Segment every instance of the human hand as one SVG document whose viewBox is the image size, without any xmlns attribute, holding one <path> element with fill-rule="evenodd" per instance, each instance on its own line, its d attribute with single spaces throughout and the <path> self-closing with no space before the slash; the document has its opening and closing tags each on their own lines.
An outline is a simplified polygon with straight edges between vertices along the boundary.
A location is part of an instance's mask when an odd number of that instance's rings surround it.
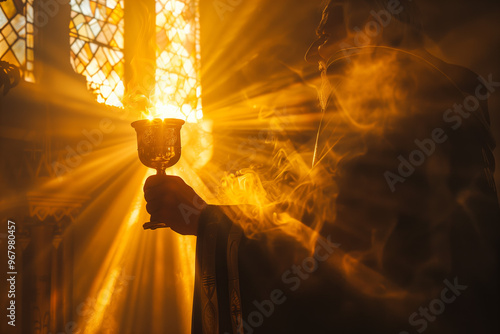
<svg viewBox="0 0 500 334">
<path fill-rule="evenodd" d="M 189 186 L 179 177 L 175 176 L 159 175 L 153 175 L 148 178 L 145 183 L 144 188 L 145 199 L 147 203 L 146 208 L 151 217 L 151 222 L 163 223 L 174 231 L 182 235 L 197 235 L 198 222 L 201 212 L 207 205 L 203 199 Z"/>
</svg>

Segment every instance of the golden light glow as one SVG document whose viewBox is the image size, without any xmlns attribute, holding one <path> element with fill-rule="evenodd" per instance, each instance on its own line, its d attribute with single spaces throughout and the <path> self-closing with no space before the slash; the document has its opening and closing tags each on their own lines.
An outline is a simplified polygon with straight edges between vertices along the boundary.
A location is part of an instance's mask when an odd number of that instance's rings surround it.
<svg viewBox="0 0 500 334">
<path fill-rule="evenodd" d="M 135 235 L 129 231 L 138 223 L 139 214 L 141 210 L 143 202 L 141 190 L 135 190 L 134 201 L 128 210 L 128 213 L 116 234 L 113 243 L 102 264 L 99 277 L 94 280 L 92 290 L 96 297 L 95 309 L 86 320 L 82 329 L 86 333 L 95 333 L 99 332 L 102 325 L 105 314 L 110 311 L 109 309 L 113 301 L 120 297 L 115 294 L 115 290 L 117 285 L 117 278 L 122 269 L 121 264 L 124 260 L 128 248 L 132 241 L 131 240 Z M 141 179 L 145 182 L 145 176 Z"/>
<path fill-rule="evenodd" d="M 199 44 L 199 25 L 198 2 L 187 0 L 157 0 L 156 5 L 156 41 L 157 45 L 156 62 L 156 84 L 153 99 L 154 110 L 149 110 L 145 116 L 147 118 L 179 118 L 191 123 L 195 123 L 203 118 L 203 114 L 201 106 L 201 92 L 199 63 L 200 59 Z"/>
<path fill-rule="evenodd" d="M 384 248 L 395 222 L 381 214 L 379 225 L 370 232 L 356 227 L 367 227 L 363 214 L 373 212 L 364 203 L 383 208 L 383 198 L 371 195 L 380 191 L 371 182 L 370 165 L 358 165 L 362 171 L 346 179 L 340 164 L 366 154 L 366 140 L 380 138 L 386 129 L 409 130 L 394 122 L 401 111 L 418 114 L 423 111 L 407 109 L 406 89 L 414 84 L 411 80 L 398 83 L 396 77 L 407 72 L 392 56 L 382 57 L 382 50 L 357 57 L 336 77 L 335 71 L 319 75 L 316 65 L 303 64 L 298 38 L 303 43 L 306 30 L 314 34 L 314 26 L 298 25 L 299 19 L 317 12 L 317 3 L 306 12 L 300 6 L 288 6 L 286 11 L 268 1 L 218 1 L 218 12 L 208 0 L 204 26 L 204 45 L 208 51 L 203 63 L 205 110 L 202 105 L 198 0 L 156 0 L 151 20 L 156 21 L 155 34 L 144 42 L 156 45 L 153 90 L 148 80 L 146 96 L 136 96 L 142 108 L 122 118 L 114 113 L 116 108 L 99 108 L 78 96 L 49 100 L 46 113 L 68 109 L 68 117 L 54 119 L 56 125 L 48 132 L 55 142 L 54 148 L 67 169 L 63 175 L 32 186 L 49 194 L 87 194 L 91 199 L 68 229 L 81 235 L 75 235 L 73 294 L 72 322 L 77 324 L 75 333 L 95 334 L 108 333 L 190 333 L 195 264 L 195 238 L 179 236 L 168 228 L 145 232 L 141 226 L 149 220 L 143 190 L 145 179 L 155 172 L 142 166 L 138 158 L 135 134 L 129 123 L 138 119 L 177 118 L 187 121 L 182 130 L 182 159 L 166 173 L 179 176 L 210 204 L 233 204 L 243 211 L 242 225 L 248 237 L 261 233 L 290 236 L 312 252 L 324 224 L 342 224 L 337 199 L 341 187 L 348 189 L 351 181 L 357 196 L 350 201 L 359 207 L 360 218 L 349 222 L 354 237 L 370 234 L 369 245 L 362 251 L 353 251 L 342 244 L 325 263 L 335 270 L 361 294 L 378 298 L 408 299 L 412 293 L 395 287 L 383 273 Z M 76 72 L 85 76 L 90 87 L 95 89 L 97 102 L 124 108 L 124 5 L 136 0 L 71 0 L 70 42 L 72 66 Z M 33 0 L 0 2 L 0 53 L 2 58 L 21 67 L 27 81 L 33 68 Z M 314 147 L 322 114 L 328 103 L 336 112 L 326 112 L 322 129 L 326 130 L 318 155 L 317 164 L 312 166 Z M 13 128 L 11 133 L 28 141 L 47 126 L 41 122 L 29 133 Z M 114 130 L 94 136 L 104 118 L 111 120 Z M 76 155 L 64 149 L 66 145 L 73 151 L 97 140 L 91 151 Z M 76 78 L 68 76 L 67 86 L 79 86 Z M 26 14 L 19 13 L 13 4 L 25 4 Z M 40 94 L 36 91 L 25 100 L 38 99 Z M 142 70 L 131 61 L 132 72 Z M 436 269 L 425 265 L 422 269 L 430 273 Z M 331 240 L 335 242 L 338 229 L 334 229 Z M 25 198 L 22 188 L 15 196 Z M 318 90 L 322 99 L 318 104 Z"/>
<path fill-rule="evenodd" d="M 79 329 L 84 333 L 116 332 L 127 320 L 121 319 L 128 309 L 127 299 L 135 300 L 145 291 L 154 290 L 154 295 L 145 307 L 154 319 L 164 318 L 163 310 L 176 303 L 179 313 L 178 333 L 190 333 L 195 257 L 195 239 L 178 235 L 166 229 L 154 232 L 142 230 L 142 225 L 148 220 L 142 188 L 147 177 L 155 172 L 140 165 L 135 148 L 136 140 L 125 143 L 132 151 L 127 151 L 128 164 L 135 163 L 138 167 L 128 184 L 120 186 L 119 195 L 110 202 L 110 206 L 99 219 L 103 224 L 101 235 L 90 242 L 87 252 L 91 253 L 97 248 L 106 249 L 99 264 L 98 275 L 93 279 L 91 287 L 86 296 L 95 302 L 93 309 L 78 319 Z M 167 172 L 183 177 L 188 184 L 193 185 L 204 198 L 210 198 L 209 193 L 196 171 L 205 165 L 212 156 L 211 125 L 203 120 L 201 105 L 201 96 L 199 60 L 199 27 L 197 2 L 160 0 L 156 2 L 156 36 L 157 54 L 154 93 L 148 97 L 151 108 L 142 112 L 142 119 L 179 118 L 188 122 L 182 130 L 183 146 L 187 147 L 180 162 Z M 98 102 L 123 107 L 123 0 L 104 4 L 98 1 L 72 0 L 71 44 L 73 65 L 76 71 L 86 76 L 90 87 L 96 89 Z M 133 273 L 136 278 L 130 282 L 130 288 L 124 291 L 122 272 Z M 166 329 L 161 324 L 152 324 L 152 332 L 161 332 Z M 105 234 L 112 243 L 106 247 L 101 243 Z M 141 272 L 139 268 L 146 268 L 155 267 L 154 273 Z M 116 227 L 111 236 L 105 222 Z M 171 277 L 175 277 L 174 285 L 164 285 Z M 175 297 L 166 300 L 166 296 Z M 136 311 L 135 305 L 130 306 Z"/>
<path fill-rule="evenodd" d="M 150 109 L 142 113 L 142 117 L 146 119 L 152 120 L 156 118 L 162 118 L 160 119 L 171 118 L 181 119 L 191 123 L 197 123 L 198 121 L 203 119 L 203 113 L 201 109 L 195 110 L 192 109 L 191 105 L 185 104 L 181 106 L 177 106 L 170 104 L 164 104 L 161 102 L 157 102 L 154 108 L 150 108 Z"/>
<path fill-rule="evenodd" d="M 188 121 L 182 131 L 183 152 L 181 161 L 166 173 L 181 176 L 206 202 L 229 204 L 251 204 L 245 214 L 253 220 L 244 227 L 249 237 L 257 233 L 278 231 L 293 237 L 311 251 L 324 222 L 335 220 L 336 185 L 332 176 L 339 161 L 362 153 L 345 144 L 346 151 L 331 155 L 326 167 L 311 167 L 312 145 L 297 148 L 288 131 L 295 128 L 304 137 L 316 135 L 318 117 L 311 110 L 317 107 L 317 97 L 303 81 L 291 79 L 284 84 L 262 83 L 262 64 L 282 70 L 279 76 L 293 78 L 299 74 L 282 65 L 281 59 L 258 59 L 259 55 L 248 55 L 245 65 L 237 64 L 226 69 L 213 59 L 207 60 L 205 70 L 221 73 L 217 78 L 221 87 L 232 73 L 241 72 L 250 87 L 239 96 L 225 96 L 219 103 L 224 106 L 211 113 L 218 126 L 246 134 L 244 138 L 218 138 L 219 143 L 228 143 L 217 148 L 232 165 L 219 166 L 209 165 L 213 149 L 212 124 L 204 119 L 201 105 L 199 27 L 197 3 L 186 0 L 157 0 L 156 5 L 156 82 L 154 92 L 148 97 L 150 109 L 142 112 L 143 118 L 178 118 Z M 135 138 L 129 124 L 116 122 L 117 129 L 112 138 L 106 137 L 109 146 L 96 148 L 72 174 L 71 191 L 87 191 L 90 184 L 97 195 L 80 218 L 80 224 L 97 221 L 75 263 L 85 291 L 77 290 L 77 300 L 88 298 L 93 301 L 91 311 L 79 314 L 78 325 L 82 333 L 118 333 L 125 328 L 138 328 L 133 323 L 135 316 L 141 319 L 163 319 L 167 308 L 175 311 L 175 329 L 167 329 L 176 333 L 189 333 L 195 268 L 195 238 L 180 236 L 169 230 L 143 231 L 142 226 L 150 217 L 146 211 L 142 188 L 147 177 L 155 172 L 142 167 L 137 157 Z M 123 1 L 103 3 L 89 0 L 73 0 L 70 38 L 73 66 L 77 72 L 86 75 L 89 85 L 97 89 L 97 101 L 122 107 L 123 89 Z M 382 62 L 374 65 L 354 67 L 351 81 L 336 90 L 342 112 L 327 126 L 341 129 L 334 143 L 324 146 L 328 153 L 343 139 L 346 131 L 358 131 L 359 137 L 366 131 L 376 130 L 379 110 L 366 109 L 366 100 L 373 96 L 385 97 L 395 91 L 389 87 L 382 87 L 373 78 L 389 64 Z M 366 293 L 379 293 L 378 286 L 385 285 L 385 280 L 362 266 L 363 257 L 371 254 L 344 254 L 339 250 L 339 258 L 332 265 L 337 267 Z M 148 327 L 145 332 L 157 333 L 165 332 L 166 321 L 139 324 Z M 241 36 L 244 24 L 234 26 L 234 36 Z M 384 295 L 403 295 L 389 288 L 382 291 Z M 312 222 L 307 226 L 300 220 L 309 214 Z M 220 195 L 213 194 L 213 185 L 220 185 Z M 358 82 L 364 82 L 363 92 L 359 93 Z M 249 45 L 241 45 L 243 51 Z M 130 301 L 141 303 L 130 305 Z"/>
</svg>

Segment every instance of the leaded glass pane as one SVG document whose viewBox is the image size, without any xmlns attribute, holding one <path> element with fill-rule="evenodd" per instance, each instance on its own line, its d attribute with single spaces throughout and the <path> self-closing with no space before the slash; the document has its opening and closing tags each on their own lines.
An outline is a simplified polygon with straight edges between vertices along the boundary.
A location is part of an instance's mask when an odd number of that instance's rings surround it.
<svg viewBox="0 0 500 334">
<path fill-rule="evenodd" d="M 0 2 L 0 59 L 8 62 L 20 68 L 24 79 L 32 82 L 34 81 L 33 70 L 33 48 L 34 44 L 33 39 L 33 0 L 20 0 L 16 1 L 10 1 Z"/>
<path fill-rule="evenodd" d="M 156 35 L 157 47 L 155 100 L 157 112 L 170 114 L 170 116 L 182 118 L 194 122 L 202 118 L 201 105 L 201 96 L 199 63 L 199 25 L 198 0 L 156 0 Z"/>
<path fill-rule="evenodd" d="M 70 26 L 70 36 L 72 65 L 76 72 L 86 76 L 89 87 L 95 90 L 98 102 L 121 107 L 124 90 L 123 78 L 124 74 L 123 38 L 124 30 L 123 9 L 124 1 L 71 0 L 71 6 L 72 10 Z"/>
</svg>

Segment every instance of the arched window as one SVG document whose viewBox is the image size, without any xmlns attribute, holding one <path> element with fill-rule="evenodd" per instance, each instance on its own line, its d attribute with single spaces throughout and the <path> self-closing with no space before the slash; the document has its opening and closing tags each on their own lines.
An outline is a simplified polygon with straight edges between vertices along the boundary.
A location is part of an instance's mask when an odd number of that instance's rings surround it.
<svg viewBox="0 0 500 334">
<path fill-rule="evenodd" d="M 199 22 L 198 0 L 156 0 L 156 36 L 146 36 L 156 42 L 156 68 L 155 77 L 156 83 L 152 101 L 155 107 L 155 113 L 160 116 L 181 118 L 194 122 L 203 117 L 201 109 Z M 70 61 L 75 71 L 85 76 L 89 87 L 96 92 L 98 102 L 114 106 L 121 107 L 125 91 L 124 82 L 124 0 L 70 0 L 71 11 L 70 30 Z M 13 0 L 0 3 L 0 52 L 1 58 L 19 67 L 23 72 L 23 77 L 29 81 L 34 81 L 33 72 L 34 17 L 33 0 Z"/>
<path fill-rule="evenodd" d="M 154 102 L 157 116 L 182 118 L 192 122 L 202 118 L 201 103 L 201 92 L 199 74 L 199 16 L 197 0 L 156 0 L 156 36 L 149 37 L 157 42 Z M 124 0 L 115 1 L 105 0 L 71 0 L 72 11 L 70 29 L 71 59 L 75 71 L 86 76 L 89 86 L 97 92 L 98 102 L 121 107 L 125 88 L 123 83 L 124 61 L 123 51 L 124 29 Z"/>
</svg>

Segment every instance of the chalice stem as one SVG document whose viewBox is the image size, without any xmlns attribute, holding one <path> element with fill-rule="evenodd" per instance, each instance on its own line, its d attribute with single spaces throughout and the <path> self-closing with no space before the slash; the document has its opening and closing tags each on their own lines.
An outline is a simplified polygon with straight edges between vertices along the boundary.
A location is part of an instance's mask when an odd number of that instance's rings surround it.
<svg viewBox="0 0 500 334">
<path fill-rule="evenodd" d="M 156 230 L 154 229 L 169 227 L 164 223 L 151 221 L 144 224 L 143 223 L 143 228 L 146 230 L 150 229 L 151 230 Z M 155 175 L 166 175 L 166 169 L 164 168 L 157 168 L 156 170 L 157 174 Z"/>
</svg>

